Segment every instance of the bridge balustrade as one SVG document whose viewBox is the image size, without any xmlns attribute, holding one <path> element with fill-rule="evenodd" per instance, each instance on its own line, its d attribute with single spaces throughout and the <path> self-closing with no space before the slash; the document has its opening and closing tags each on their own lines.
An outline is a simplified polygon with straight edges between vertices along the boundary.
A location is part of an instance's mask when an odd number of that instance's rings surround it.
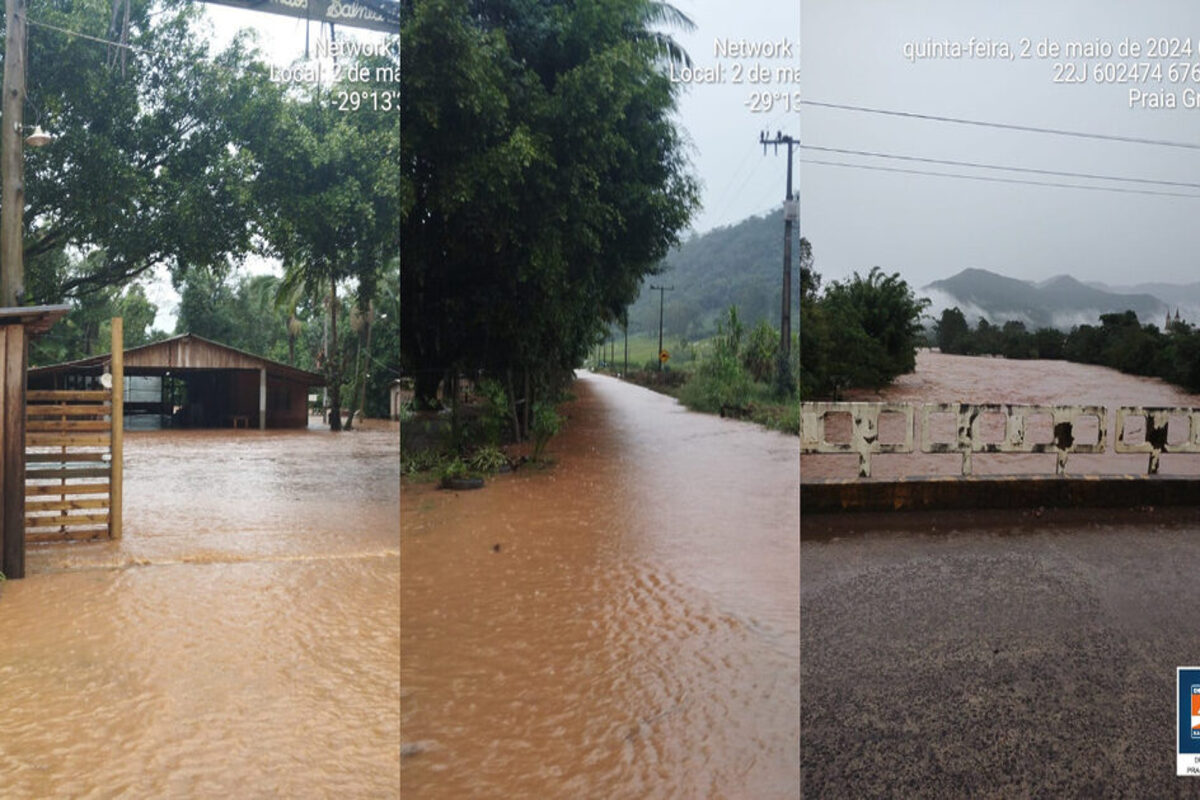
<svg viewBox="0 0 1200 800">
<path fill-rule="evenodd" d="M 801 404 L 801 453 L 856 453 L 859 458 L 859 477 L 871 477 L 871 456 L 882 453 L 913 453 L 915 442 L 922 453 L 960 453 L 962 458 L 961 475 L 972 475 L 972 454 L 977 453 L 1054 453 L 1056 457 L 1056 474 L 1065 475 L 1068 455 L 1105 453 L 1107 446 L 1107 410 L 1104 406 L 941 403 L 918 404 L 902 403 L 842 403 L 813 402 Z M 900 414 L 904 426 L 899 442 L 883 443 L 879 437 L 879 421 L 882 414 Z M 848 415 L 851 427 L 850 441 L 829 441 L 826 432 L 827 417 L 837 414 Z M 988 415 L 1003 419 L 1003 436 L 989 439 L 984 423 Z M 954 436 L 949 440 L 937 437 L 937 417 L 950 418 L 954 424 Z M 1042 417 L 1049 425 L 1049 438 L 1033 436 L 1030 422 Z M 1190 416 L 1189 442 L 1200 445 L 1200 416 Z M 1184 452 L 1178 448 L 1168 452 Z"/>
<path fill-rule="evenodd" d="M 1148 453 L 1147 473 L 1158 474 L 1161 453 L 1200 453 L 1200 410 L 1186 407 L 1162 407 L 1122 406 L 1117 409 L 1116 414 L 1114 450 L 1118 453 Z M 1168 441 L 1168 430 L 1172 419 L 1179 419 L 1187 423 L 1187 432 L 1180 441 Z M 1127 439 L 1130 418 L 1141 418 L 1143 422 L 1141 429 L 1145 432 L 1141 442 L 1132 442 Z"/>
</svg>

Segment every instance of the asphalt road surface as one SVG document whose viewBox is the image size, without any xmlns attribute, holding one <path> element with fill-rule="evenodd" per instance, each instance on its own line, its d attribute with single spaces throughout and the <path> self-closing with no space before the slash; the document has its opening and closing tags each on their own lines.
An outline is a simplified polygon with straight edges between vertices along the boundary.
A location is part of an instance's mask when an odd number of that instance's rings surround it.
<svg viewBox="0 0 1200 800">
<path fill-rule="evenodd" d="M 1166 511 L 1146 508 L 1112 513 L 1073 511 L 803 516 L 801 554 L 801 743 L 803 797 L 1155 797 L 1200 796 L 1200 779 L 1175 777 L 1175 667 L 1200 664 L 1200 510 Z"/>
</svg>

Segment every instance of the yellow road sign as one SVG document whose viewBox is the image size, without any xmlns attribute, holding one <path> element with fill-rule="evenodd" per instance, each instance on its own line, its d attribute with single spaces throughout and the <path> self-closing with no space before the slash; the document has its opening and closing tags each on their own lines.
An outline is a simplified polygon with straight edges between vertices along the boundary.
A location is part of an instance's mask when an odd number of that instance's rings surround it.
<svg viewBox="0 0 1200 800">
<path fill-rule="evenodd" d="M 667 350 L 663 349 L 664 350 L 660 351 L 659 358 L 661 362 L 666 363 L 669 359 L 669 354 Z"/>
</svg>

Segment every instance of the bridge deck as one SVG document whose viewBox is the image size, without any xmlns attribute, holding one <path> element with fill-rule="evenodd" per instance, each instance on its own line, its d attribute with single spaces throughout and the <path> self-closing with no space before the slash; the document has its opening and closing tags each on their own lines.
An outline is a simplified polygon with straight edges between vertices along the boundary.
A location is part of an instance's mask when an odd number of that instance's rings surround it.
<svg viewBox="0 0 1200 800">
<path fill-rule="evenodd" d="M 1200 506 L 1200 476 L 1097 475 L 1072 477 L 1035 475 L 971 477 L 955 476 L 905 478 L 896 480 L 858 479 L 804 481 L 801 485 L 801 507 L 803 515 L 849 511 L 941 510 L 996 508 L 1132 508 L 1144 506 Z"/>
</svg>

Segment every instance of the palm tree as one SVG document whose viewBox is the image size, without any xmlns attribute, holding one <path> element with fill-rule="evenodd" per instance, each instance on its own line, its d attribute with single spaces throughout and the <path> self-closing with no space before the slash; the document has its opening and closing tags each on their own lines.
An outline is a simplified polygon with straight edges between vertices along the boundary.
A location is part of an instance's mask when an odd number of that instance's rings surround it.
<svg viewBox="0 0 1200 800">
<path fill-rule="evenodd" d="M 672 64 L 691 67 L 693 63 L 686 51 L 668 34 L 660 31 L 650 30 L 651 26 L 664 26 L 678 29 L 688 32 L 694 31 L 696 26 L 693 20 L 669 3 L 659 2 L 647 2 L 642 5 L 639 23 L 642 29 L 634 33 L 635 39 L 652 42 L 658 51 L 659 56 Z"/>
</svg>

